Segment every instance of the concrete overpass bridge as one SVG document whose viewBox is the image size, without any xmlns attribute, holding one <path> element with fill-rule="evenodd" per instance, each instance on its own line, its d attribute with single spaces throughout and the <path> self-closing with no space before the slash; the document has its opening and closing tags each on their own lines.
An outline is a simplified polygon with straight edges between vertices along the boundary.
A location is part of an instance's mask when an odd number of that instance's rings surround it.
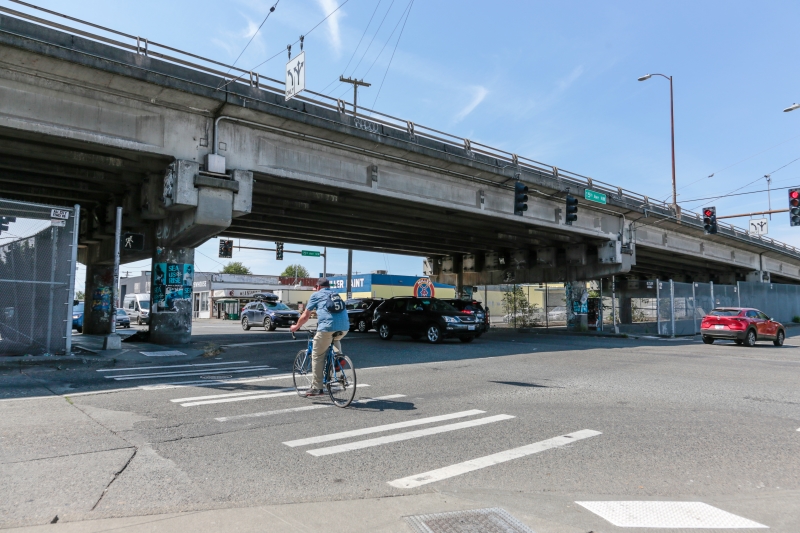
<svg viewBox="0 0 800 533">
<path fill-rule="evenodd" d="M 668 205 L 631 191 L 378 112 L 368 110 L 309 91 L 287 103 L 282 82 L 233 68 L 195 55 L 79 21 L 58 24 L 0 6 L 0 196 L 60 205 L 82 205 L 79 260 L 87 265 L 87 294 L 97 271 L 107 268 L 113 258 L 114 207 L 124 207 L 123 230 L 146 234 L 145 251 L 123 254 L 123 262 L 152 258 L 153 263 L 193 264 L 193 248 L 215 235 L 425 256 L 428 273 L 439 281 L 465 285 L 503 282 L 584 281 L 614 275 L 640 279 L 730 282 L 749 278 L 789 284 L 800 281 L 800 250 L 723 223 L 717 235 L 706 236 L 697 213 L 675 213 Z M 167 312 L 154 314 L 151 332 L 156 340 L 188 339 L 191 329 L 188 301 Z M 582 199 L 586 188 L 607 194 L 607 205 L 581 202 L 578 221 L 567 226 L 563 210 L 566 191 Z M 518 179 L 530 186 L 529 210 L 522 216 L 513 215 L 513 184 Z"/>
</svg>

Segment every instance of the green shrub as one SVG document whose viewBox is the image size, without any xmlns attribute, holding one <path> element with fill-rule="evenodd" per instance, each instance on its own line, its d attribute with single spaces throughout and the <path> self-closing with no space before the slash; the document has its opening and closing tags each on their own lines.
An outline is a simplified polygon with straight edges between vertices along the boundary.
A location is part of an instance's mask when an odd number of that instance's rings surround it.
<svg viewBox="0 0 800 533">
<path fill-rule="evenodd" d="M 795 323 L 800 323 L 800 316 L 795 316 L 792 318 L 792 322 Z"/>
</svg>

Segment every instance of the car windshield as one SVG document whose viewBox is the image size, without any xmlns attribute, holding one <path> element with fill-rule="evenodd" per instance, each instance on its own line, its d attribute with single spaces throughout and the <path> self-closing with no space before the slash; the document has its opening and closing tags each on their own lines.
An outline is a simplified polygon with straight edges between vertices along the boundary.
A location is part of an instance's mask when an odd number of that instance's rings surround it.
<svg viewBox="0 0 800 533">
<path fill-rule="evenodd" d="M 358 310 L 367 308 L 369 306 L 368 302 L 358 300 L 354 301 L 346 301 L 346 310 Z"/>
<path fill-rule="evenodd" d="M 76 312 L 83 312 L 84 310 L 84 302 L 81 302 L 79 303 L 73 307 L 73 311 Z"/>
<path fill-rule="evenodd" d="M 124 309 L 117 308 L 117 315 L 120 316 L 127 316 L 127 314 Z"/>
<path fill-rule="evenodd" d="M 280 302 L 265 302 L 265 304 L 269 309 L 276 310 L 289 310 L 290 308 L 284 304 Z"/>
<path fill-rule="evenodd" d="M 139 303 L 140 308 L 143 309 L 149 309 L 150 305 L 150 302 L 146 300 L 140 300 Z"/>
<path fill-rule="evenodd" d="M 708 314 L 714 316 L 735 316 L 739 315 L 740 311 L 736 309 L 714 309 Z"/>
</svg>

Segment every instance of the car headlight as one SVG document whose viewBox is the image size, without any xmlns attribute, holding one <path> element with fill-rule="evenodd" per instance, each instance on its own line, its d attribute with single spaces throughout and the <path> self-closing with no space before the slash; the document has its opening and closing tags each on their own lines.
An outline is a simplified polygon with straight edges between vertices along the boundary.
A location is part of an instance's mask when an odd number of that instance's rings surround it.
<svg viewBox="0 0 800 533">
<path fill-rule="evenodd" d="M 80 317 L 77 315 L 73 315 L 73 319 L 77 319 Z"/>
<path fill-rule="evenodd" d="M 455 317 L 448 316 L 444 316 L 445 322 L 448 323 L 457 323 L 458 321 L 459 320 Z"/>
</svg>

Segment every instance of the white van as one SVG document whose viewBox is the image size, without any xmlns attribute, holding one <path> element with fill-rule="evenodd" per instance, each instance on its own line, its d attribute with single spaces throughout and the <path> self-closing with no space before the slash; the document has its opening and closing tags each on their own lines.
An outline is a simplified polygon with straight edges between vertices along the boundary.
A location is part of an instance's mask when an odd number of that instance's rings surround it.
<svg viewBox="0 0 800 533">
<path fill-rule="evenodd" d="M 149 322 L 150 306 L 150 293 L 139 293 L 137 294 L 129 294 L 125 296 L 123 303 L 123 307 L 132 322 L 135 322 L 140 325 L 145 324 Z"/>
</svg>

